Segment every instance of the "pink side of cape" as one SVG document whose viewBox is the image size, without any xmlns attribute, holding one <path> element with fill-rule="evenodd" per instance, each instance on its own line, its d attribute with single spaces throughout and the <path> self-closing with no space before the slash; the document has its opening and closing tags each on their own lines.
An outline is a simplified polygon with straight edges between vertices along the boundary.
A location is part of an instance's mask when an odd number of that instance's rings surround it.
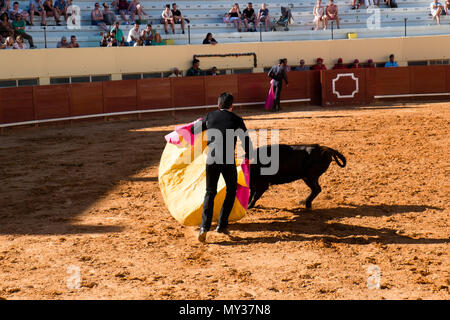
<svg viewBox="0 0 450 320">
<path fill-rule="evenodd" d="M 270 84 L 270 88 L 268 94 L 265 104 L 265 109 L 267 110 L 271 110 L 273 107 L 273 105 L 275 97 L 273 86 L 273 80 L 271 80 Z"/>
</svg>

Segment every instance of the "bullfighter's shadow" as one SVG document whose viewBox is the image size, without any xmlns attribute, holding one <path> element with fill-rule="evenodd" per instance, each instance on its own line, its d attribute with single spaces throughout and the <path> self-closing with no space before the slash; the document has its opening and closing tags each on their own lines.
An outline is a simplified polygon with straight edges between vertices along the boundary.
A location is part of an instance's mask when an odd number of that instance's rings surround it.
<svg viewBox="0 0 450 320">
<path fill-rule="evenodd" d="M 409 213 L 421 213 L 428 209 L 442 211 L 442 208 L 423 205 L 362 205 L 346 204 L 341 207 L 307 210 L 301 208 L 281 209 L 294 214 L 290 217 L 261 217 L 258 222 L 252 221 L 230 224 L 229 228 L 231 232 L 230 241 L 215 243 L 222 245 L 245 245 L 257 243 L 274 243 L 282 241 L 312 241 L 316 240 L 328 243 L 364 244 L 374 243 L 389 244 L 429 244 L 450 243 L 449 238 L 422 238 L 403 235 L 401 230 L 386 228 L 374 228 L 327 221 L 355 217 L 389 217 L 396 214 Z M 260 205 L 254 209 L 273 211 L 279 211 L 280 208 L 265 207 Z M 233 231 L 240 231 L 250 235 L 249 237 L 233 236 Z M 267 232 L 267 236 L 252 237 L 251 232 Z"/>
</svg>

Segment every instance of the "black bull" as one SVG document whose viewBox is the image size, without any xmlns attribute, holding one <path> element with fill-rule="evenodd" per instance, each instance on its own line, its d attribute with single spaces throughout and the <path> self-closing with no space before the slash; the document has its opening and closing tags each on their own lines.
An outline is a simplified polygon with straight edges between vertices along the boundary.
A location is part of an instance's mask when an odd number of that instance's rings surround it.
<svg viewBox="0 0 450 320">
<path fill-rule="evenodd" d="M 346 167 L 346 159 L 341 153 L 329 147 L 317 145 L 289 145 L 279 144 L 279 159 L 274 160 L 278 160 L 279 166 L 278 173 L 271 175 L 261 175 L 261 169 L 270 167 L 271 163 L 263 164 L 261 160 L 261 154 L 266 155 L 268 159 L 271 159 L 273 145 L 268 145 L 260 147 L 256 150 L 256 162 L 251 164 L 250 173 L 250 186 L 249 209 L 253 207 L 257 201 L 269 187 L 270 185 L 274 185 L 288 183 L 302 178 L 311 190 L 310 194 L 304 201 L 306 208 L 310 209 L 313 201 L 322 190 L 319 184 L 319 178 L 328 168 L 333 158 L 340 167 Z"/>
</svg>

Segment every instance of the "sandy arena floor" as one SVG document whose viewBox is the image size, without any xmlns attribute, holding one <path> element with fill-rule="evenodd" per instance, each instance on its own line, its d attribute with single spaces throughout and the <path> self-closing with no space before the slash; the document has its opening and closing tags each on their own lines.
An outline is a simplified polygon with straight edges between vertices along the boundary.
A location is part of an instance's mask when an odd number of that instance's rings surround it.
<svg viewBox="0 0 450 320">
<path fill-rule="evenodd" d="M 312 211 L 306 212 L 296 203 L 307 195 L 308 189 L 302 181 L 271 188 L 245 218 L 231 225 L 232 238 L 209 233 L 207 246 L 196 241 L 197 228 L 181 226 L 171 217 L 162 200 L 157 181 L 159 160 L 165 144 L 163 136 L 177 124 L 194 120 L 200 113 L 174 119 L 169 116 L 153 119 L 79 123 L 63 126 L 6 130 L 0 139 L 0 298 L 11 299 L 417 299 L 449 299 L 450 274 L 449 261 L 449 197 L 450 103 L 367 107 L 358 109 L 288 108 L 278 114 L 255 111 L 236 111 L 244 117 L 249 128 L 280 128 L 280 143 L 318 143 L 337 149 L 347 157 L 348 165 L 343 169 L 333 163 L 321 179 L 323 191 L 314 202 Z M 380 289 L 368 289 L 367 282 L 372 264 L 381 271 Z M 77 290 L 75 277 L 80 269 L 81 287 Z"/>
</svg>

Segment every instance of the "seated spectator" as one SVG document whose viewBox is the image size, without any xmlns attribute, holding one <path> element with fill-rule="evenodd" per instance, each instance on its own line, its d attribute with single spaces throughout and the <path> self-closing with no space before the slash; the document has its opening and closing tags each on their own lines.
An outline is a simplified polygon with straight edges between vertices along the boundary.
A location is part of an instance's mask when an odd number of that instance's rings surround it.
<svg viewBox="0 0 450 320">
<path fill-rule="evenodd" d="M 33 45 L 33 40 L 32 36 L 26 33 L 25 32 L 25 28 L 26 24 L 24 20 L 22 20 L 22 15 L 18 13 L 15 17 L 15 19 L 12 23 L 12 25 L 14 29 L 14 36 L 16 37 L 20 35 L 21 35 L 21 37 L 27 40 L 29 44 L 30 48 L 35 48 L 34 43 Z"/>
<path fill-rule="evenodd" d="M 336 61 L 338 62 L 334 65 L 333 70 L 344 69 L 346 69 L 346 67 L 343 63 L 343 59 L 341 58 L 340 58 Z"/>
<path fill-rule="evenodd" d="M 19 14 L 22 16 L 22 20 L 24 20 L 27 25 L 31 25 L 30 16 L 27 12 L 19 8 L 19 4 L 17 1 L 13 3 L 13 9 L 12 7 L 9 11 L 9 15 L 11 19 L 15 19 L 16 15 Z"/>
<path fill-rule="evenodd" d="M 213 38 L 212 33 L 207 33 L 207 34 L 204 40 L 203 39 L 203 44 L 213 44 L 213 45 L 217 44 L 217 41 Z"/>
<path fill-rule="evenodd" d="M 50 17 L 54 17 L 56 25 L 59 26 L 61 26 L 60 19 L 59 21 L 59 16 L 53 5 L 53 0 L 44 0 L 43 5 L 44 9 L 46 13 L 46 16 Z"/>
<path fill-rule="evenodd" d="M 336 21 L 337 27 L 339 30 L 340 28 L 340 19 L 338 13 L 338 7 L 335 3 L 334 5 L 334 0 L 329 0 L 329 4 L 326 6 L 325 11 L 326 18 L 325 19 L 325 30 L 327 27 L 328 21 Z"/>
<path fill-rule="evenodd" d="M 327 70 L 325 65 L 323 63 L 323 59 L 321 58 L 317 58 L 317 62 L 312 68 L 312 70 Z"/>
<path fill-rule="evenodd" d="M 146 46 L 150 46 L 154 40 L 156 32 L 152 29 L 152 25 L 151 24 L 147 24 L 146 28 L 143 30 L 142 31 L 140 36 L 144 42 L 145 47 Z"/>
<path fill-rule="evenodd" d="M 8 0 L 0 0 L 0 14 L 3 14 L 4 12 L 8 13 L 10 4 L 10 1 Z"/>
<path fill-rule="evenodd" d="M 365 1 L 361 0 L 352 0 L 352 8 L 351 8 L 352 10 L 359 9 L 360 5 Z M 366 6 L 367 8 L 367 5 Z"/>
<path fill-rule="evenodd" d="M 8 15 L 5 11 L 5 13 L 1 14 L 0 19 L 0 35 L 5 38 L 9 36 L 14 36 L 14 30 L 12 24 L 9 22 Z"/>
<path fill-rule="evenodd" d="M 375 64 L 372 59 L 368 59 L 368 64 L 367 62 L 366 68 L 374 68 L 376 67 Z"/>
<path fill-rule="evenodd" d="M 109 33 L 105 33 L 101 32 L 100 34 L 102 37 L 100 41 L 100 47 L 107 47 L 108 45 L 110 35 Z"/>
<path fill-rule="evenodd" d="M 103 30 L 108 31 L 109 29 L 105 23 L 104 20 L 103 12 L 100 10 L 100 6 L 99 3 L 95 3 L 95 6 L 91 13 L 91 25 L 93 25 L 97 26 Z"/>
<path fill-rule="evenodd" d="M 134 46 L 134 45 L 140 37 L 139 27 L 140 29 L 140 27 L 139 23 L 135 22 L 133 28 L 130 29 L 127 40 L 129 46 Z"/>
<path fill-rule="evenodd" d="M 175 34 L 175 27 L 173 15 L 169 4 L 167 4 L 165 9 L 164 10 L 161 15 L 162 16 L 161 23 L 164 24 L 165 34 L 168 34 L 168 26 L 170 23 L 172 30 L 173 34 Z"/>
<path fill-rule="evenodd" d="M 178 68 L 174 67 L 172 70 L 172 74 L 168 76 L 172 78 L 173 77 L 182 77 L 182 75 Z"/>
<path fill-rule="evenodd" d="M 104 10 L 103 11 L 103 22 L 108 26 L 113 26 L 117 19 L 115 13 L 109 9 L 109 5 L 105 2 L 106 3 L 103 3 Z"/>
<path fill-rule="evenodd" d="M 300 65 L 293 70 L 296 71 L 306 71 L 311 69 L 309 67 L 305 65 L 305 63 L 304 59 L 301 59 L 300 61 Z"/>
<path fill-rule="evenodd" d="M 446 16 L 447 14 L 448 16 L 448 9 L 450 6 L 450 0 L 445 0 L 444 8 Z"/>
<path fill-rule="evenodd" d="M 242 16 L 245 27 L 245 31 L 256 31 L 256 27 L 258 23 L 258 20 L 254 10 L 250 1 L 247 6 L 248 7 L 244 9 L 243 12 Z M 249 29 L 249 24 L 252 23 L 253 23 L 253 29 Z"/>
<path fill-rule="evenodd" d="M 270 23 L 269 10 L 264 2 L 263 4 L 262 2 L 260 10 L 258 12 L 257 21 L 265 23 L 264 24 L 266 33 L 271 27 Z"/>
<path fill-rule="evenodd" d="M 398 67 L 398 65 L 396 61 L 395 63 L 394 56 L 392 53 L 389 57 L 389 61 L 385 63 L 385 66 L 383 67 Z"/>
<path fill-rule="evenodd" d="M 216 67 L 214 66 L 208 73 L 207 75 L 214 76 L 216 76 L 220 74 Z"/>
<path fill-rule="evenodd" d="M 20 49 L 18 50 L 28 49 L 27 45 L 23 43 L 23 39 L 21 35 L 19 35 L 16 37 L 16 41 L 14 45 L 13 44 L 13 49 Z"/>
<path fill-rule="evenodd" d="M 41 2 L 41 0 L 30 0 L 29 6 L 29 10 L 30 18 L 31 25 L 33 25 L 33 16 L 36 15 L 41 17 L 41 26 L 46 26 L 47 24 L 45 20 L 46 20 L 46 12 Z"/>
<path fill-rule="evenodd" d="M 116 30 L 112 30 L 109 35 L 108 38 L 108 42 L 107 47 L 117 47 L 118 45 L 117 37 L 117 33 Z"/>
<path fill-rule="evenodd" d="M 229 10 L 229 22 L 234 24 L 238 32 L 241 32 L 241 14 L 238 3 L 235 3 L 233 7 Z"/>
<path fill-rule="evenodd" d="M 57 43 L 57 48 L 69 48 L 69 42 L 68 44 L 67 40 L 65 36 L 62 36 L 61 39 L 61 41 Z"/>
<path fill-rule="evenodd" d="M 173 2 L 172 7 L 172 13 L 175 24 L 181 24 L 182 32 L 182 34 L 185 34 L 185 22 L 186 20 L 189 24 L 189 20 L 184 18 L 181 13 L 181 11 L 177 8 L 177 4 Z"/>
<path fill-rule="evenodd" d="M 355 59 L 353 63 L 350 67 L 351 69 L 356 68 L 362 68 L 362 66 L 360 64 L 358 59 Z"/>
<path fill-rule="evenodd" d="M 7 37 L 5 42 L 4 45 L 4 49 L 12 49 L 14 48 L 15 40 L 14 42 L 14 37 L 10 36 L 8 37 Z"/>
<path fill-rule="evenodd" d="M 396 0 L 385 0 L 386 3 L 389 8 L 397 8 L 398 6 L 396 2 Z"/>
<path fill-rule="evenodd" d="M 199 67 L 200 62 L 198 59 L 194 59 L 193 62 L 193 66 L 187 71 L 186 75 L 187 77 L 192 76 L 202 76 L 203 74 L 202 70 Z"/>
<path fill-rule="evenodd" d="M 164 41 L 159 33 L 155 32 L 154 34 L 154 38 L 152 42 L 152 45 L 165 45 L 165 41 Z"/>
<path fill-rule="evenodd" d="M 135 15 L 137 14 L 139 18 L 139 20 L 142 20 L 142 16 L 146 13 L 143 10 L 143 6 L 140 4 L 138 0 L 132 0 L 131 2 L 130 0 L 127 10 L 130 17 L 131 22 L 135 23 Z"/>
<path fill-rule="evenodd" d="M 430 9 L 433 19 L 436 19 L 437 25 L 440 25 L 440 18 L 441 14 L 444 9 L 443 5 L 437 0 L 434 0 L 430 5 Z"/>
<path fill-rule="evenodd" d="M 322 5 L 322 1 L 321 0 L 317 0 L 317 3 L 315 7 L 314 5 L 313 11 L 315 27 L 316 32 L 319 28 L 319 24 L 322 23 L 322 27 L 325 31 L 326 27 L 326 18 L 324 8 Z"/>
<path fill-rule="evenodd" d="M 68 17 L 68 14 L 67 10 L 68 6 L 65 0 L 55 0 L 55 3 L 54 1 L 53 6 L 55 10 L 55 12 L 59 17 L 64 16 L 65 21 L 67 21 Z"/>
<path fill-rule="evenodd" d="M 127 11 L 129 7 L 129 4 L 127 0 L 116 0 L 112 2 L 111 5 L 117 12 L 121 16 L 123 21 L 125 25 L 128 25 L 128 22 L 126 17 Z"/>
<path fill-rule="evenodd" d="M 71 38 L 71 40 L 69 44 L 69 48 L 80 48 L 80 46 L 77 42 L 77 39 L 75 35 L 72 35 Z"/>
<path fill-rule="evenodd" d="M 120 22 L 118 21 L 116 21 L 113 27 L 112 31 L 114 31 L 115 39 L 117 40 L 117 44 L 115 45 L 124 46 L 125 44 L 125 40 L 122 29 L 120 29 Z"/>
</svg>

